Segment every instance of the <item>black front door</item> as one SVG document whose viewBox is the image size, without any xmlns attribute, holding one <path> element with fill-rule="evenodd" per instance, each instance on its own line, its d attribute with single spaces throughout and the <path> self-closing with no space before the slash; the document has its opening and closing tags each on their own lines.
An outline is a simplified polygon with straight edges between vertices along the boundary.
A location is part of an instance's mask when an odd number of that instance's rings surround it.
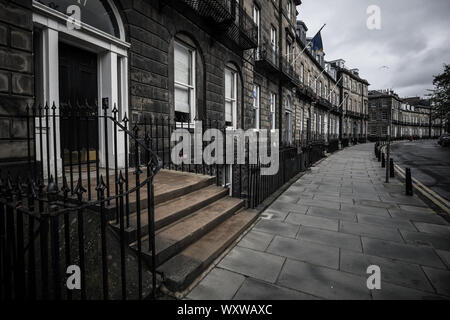
<svg viewBox="0 0 450 320">
<path fill-rule="evenodd" d="M 59 43 L 59 88 L 61 121 L 60 125 L 61 137 L 61 149 L 63 153 L 65 163 L 76 163 L 80 161 L 84 163 L 88 161 L 95 161 L 95 150 L 98 150 L 98 135 L 97 102 L 98 93 L 97 78 L 97 55 L 88 51 L 62 43 Z"/>
</svg>

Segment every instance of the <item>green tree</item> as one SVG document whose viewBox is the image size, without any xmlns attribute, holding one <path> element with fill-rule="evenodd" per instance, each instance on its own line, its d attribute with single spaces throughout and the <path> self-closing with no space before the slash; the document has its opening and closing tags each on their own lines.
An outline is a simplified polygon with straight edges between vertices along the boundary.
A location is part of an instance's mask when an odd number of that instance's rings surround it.
<svg viewBox="0 0 450 320">
<path fill-rule="evenodd" d="M 433 82 L 434 88 L 431 92 L 431 101 L 434 105 L 433 112 L 433 119 L 442 119 L 446 125 L 446 131 L 449 132 L 450 120 L 450 64 L 444 64 L 444 70 L 441 74 L 434 76 Z"/>
</svg>

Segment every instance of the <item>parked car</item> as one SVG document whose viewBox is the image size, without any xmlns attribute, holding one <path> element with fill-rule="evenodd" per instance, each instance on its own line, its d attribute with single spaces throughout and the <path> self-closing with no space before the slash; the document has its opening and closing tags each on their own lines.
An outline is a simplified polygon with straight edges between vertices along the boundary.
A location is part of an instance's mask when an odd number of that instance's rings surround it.
<svg viewBox="0 0 450 320">
<path fill-rule="evenodd" d="M 440 145 L 445 147 L 446 146 L 450 146 L 450 134 L 446 133 L 448 134 L 445 134 L 441 135 L 439 139 L 438 140 L 438 144 L 440 144 Z"/>
</svg>

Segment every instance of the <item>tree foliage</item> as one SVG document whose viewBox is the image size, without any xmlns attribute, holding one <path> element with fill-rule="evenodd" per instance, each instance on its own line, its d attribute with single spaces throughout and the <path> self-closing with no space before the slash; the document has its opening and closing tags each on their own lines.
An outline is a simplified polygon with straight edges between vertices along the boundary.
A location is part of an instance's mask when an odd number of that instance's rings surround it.
<svg viewBox="0 0 450 320">
<path fill-rule="evenodd" d="M 443 72 L 441 74 L 434 76 L 433 82 L 434 88 L 431 93 L 431 102 L 433 103 L 434 107 L 433 117 L 442 119 L 446 122 L 448 127 L 450 123 L 450 65 L 445 63 Z"/>
</svg>

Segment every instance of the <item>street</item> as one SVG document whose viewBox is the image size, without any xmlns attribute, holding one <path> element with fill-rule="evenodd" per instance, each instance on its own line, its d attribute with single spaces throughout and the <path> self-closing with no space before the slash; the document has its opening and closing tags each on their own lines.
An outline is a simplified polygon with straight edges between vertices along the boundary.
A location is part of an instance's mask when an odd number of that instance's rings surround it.
<svg viewBox="0 0 450 320">
<path fill-rule="evenodd" d="M 420 140 L 416 141 L 394 144 L 392 146 L 392 156 L 395 162 L 403 168 L 410 167 L 412 171 L 412 176 L 437 193 L 448 200 L 450 200 L 450 148 L 438 145 L 436 140 Z"/>
<path fill-rule="evenodd" d="M 385 171 L 373 156 L 373 144 L 364 144 L 347 148 L 332 155 L 321 162 L 297 181 L 263 212 L 260 218 L 251 229 L 199 283 L 188 295 L 186 299 L 301 299 L 450 299 L 450 225 L 439 216 L 415 195 L 411 197 L 404 196 L 404 185 L 395 178 L 388 184 L 384 183 Z M 370 267 L 379 267 L 381 278 L 381 288 L 369 288 L 367 281 Z"/>
</svg>

